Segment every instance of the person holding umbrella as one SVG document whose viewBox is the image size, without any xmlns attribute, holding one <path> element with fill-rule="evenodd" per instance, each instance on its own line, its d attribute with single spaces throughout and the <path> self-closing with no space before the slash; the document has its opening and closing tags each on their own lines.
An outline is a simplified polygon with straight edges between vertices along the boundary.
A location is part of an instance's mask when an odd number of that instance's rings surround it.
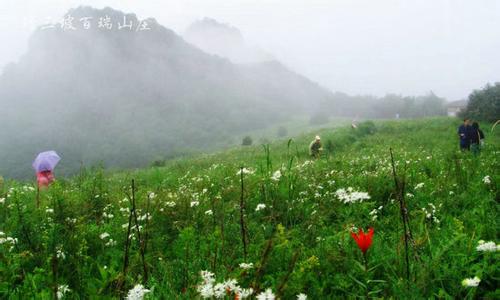
<svg viewBox="0 0 500 300">
<path fill-rule="evenodd" d="M 38 154 L 32 165 L 36 172 L 38 188 L 45 188 L 49 186 L 53 182 L 55 178 L 53 172 L 54 169 L 60 160 L 60 156 L 54 151 L 47 151 Z"/>
</svg>

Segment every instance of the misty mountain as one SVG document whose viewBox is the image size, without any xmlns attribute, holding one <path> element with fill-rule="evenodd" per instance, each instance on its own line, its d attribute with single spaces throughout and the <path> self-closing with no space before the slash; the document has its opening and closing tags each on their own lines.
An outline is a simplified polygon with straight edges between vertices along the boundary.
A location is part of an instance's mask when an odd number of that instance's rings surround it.
<svg viewBox="0 0 500 300">
<path fill-rule="evenodd" d="M 32 174 L 30 163 L 37 152 L 50 149 L 58 151 L 63 158 L 58 171 L 67 174 L 75 172 L 82 164 L 87 165 L 102 161 L 108 167 L 136 167 L 148 164 L 153 160 L 174 156 L 195 149 L 208 149 L 217 145 L 230 145 L 232 137 L 250 130 L 259 129 L 286 120 L 294 115 L 310 114 L 318 109 L 318 105 L 330 97 L 330 93 L 304 77 L 290 71 L 277 61 L 238 65 L 225 58 L 207 53 L 187 42 L 173 31 L 158 24 L 155 19 L 138 20 L 134 14 L 127 14 L 108 8 L 99 10 L 88 7 L 79 7 L 68 12 L 63 23 L 39 28 L 31 37 L 28 50 L 18 63 L 7 65 L 0 79 L 0 174 L 17 178 Z"/>
<path fill-rule="evenodd" d="M 213 19 L 207 18 L 197 21 L 191 24 L 186 31 L 183 36 L 188 42 L 208 53 L 217 55 L 226 58 L 233 62 L 242 64 L 247 63 L 256 63 L 260 62 L 273 61 L 274 59 L 271 55 L 258 48 L 247 45 L 241 32 L 236 28 L 227 24 L 221 23 Z"/>
</svg>

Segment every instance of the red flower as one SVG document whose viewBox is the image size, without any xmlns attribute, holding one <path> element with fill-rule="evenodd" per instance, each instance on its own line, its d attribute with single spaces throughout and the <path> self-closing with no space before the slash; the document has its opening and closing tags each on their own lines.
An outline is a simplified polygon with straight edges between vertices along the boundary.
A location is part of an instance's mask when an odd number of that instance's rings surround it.
<svg viewBox="0 0 500 300">
<path fill-rule="evenodd" d="M 361 251 L 362 251 L 364 255 L 366 252 L 370 247 L 372 243 L 373 233 L 374 235 L 374 230 L 373 228 L 369 228 L 368 232 L 366 235 L 361 228 L 358 233 L 358 234 L 351 232 L 351 236 L 353 237 Z"/>
</svg>

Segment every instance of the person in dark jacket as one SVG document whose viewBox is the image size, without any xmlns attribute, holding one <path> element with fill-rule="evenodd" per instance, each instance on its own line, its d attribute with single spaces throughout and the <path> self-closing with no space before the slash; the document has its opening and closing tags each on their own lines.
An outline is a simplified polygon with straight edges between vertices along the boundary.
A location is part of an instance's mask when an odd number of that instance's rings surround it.
<svg viewBox="0 0 500 300">
<path fill-rule="evenodd" d="M 463 124 L 459 126 L 458 130 L 458 134 L 460 143 L 460 149 L 463 151 L 470 150 L 470 132 L 471 134 L 470 125 L 470 120 L 466 117 Z"/>
<path fill-rule="evenodd" d="M 478 155 L 479 154 L 481 149 L 481 145 L 484 141 L 484 134 L 480 128 L 478 122 L 473 122 L 471 127 L 470 136 L 470 144 L 471 150 L 474 155 Z"/>
</svg>

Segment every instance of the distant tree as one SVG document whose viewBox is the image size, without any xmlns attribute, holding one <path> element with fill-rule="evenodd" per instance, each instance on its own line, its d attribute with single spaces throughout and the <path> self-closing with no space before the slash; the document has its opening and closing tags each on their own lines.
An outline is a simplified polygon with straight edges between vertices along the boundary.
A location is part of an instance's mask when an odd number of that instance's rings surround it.
<svg viewBox="0 0 500 300">
<path fill-rule="evenodd" d="M 248 146 L 252 145 L 253 141 L 251 137 L 249 136 L 245 136 L 242 141 L 242 145 L 244 146 Z"/>
<path fill-rule="evenodd" d="M 286 137 L 288 135 L 288 131 L 285 126 L 281 126 L 278 128 L 277 135 L 277 136 L 281 138 L 282 137 Z"/>
<path fill-rule="evenodd" d="M 465 109 L 460 113 L 460 117 L 466 117 L 478 120 L 482 120 L 490 122 L 494 122 L 500 119 L 500 83 L 496 83 L 493 85 L 487 84 L 483 89 L 479 90 L 475 90 L 469 95 L 468 99 L 468 103 Z"/>
</svg>

